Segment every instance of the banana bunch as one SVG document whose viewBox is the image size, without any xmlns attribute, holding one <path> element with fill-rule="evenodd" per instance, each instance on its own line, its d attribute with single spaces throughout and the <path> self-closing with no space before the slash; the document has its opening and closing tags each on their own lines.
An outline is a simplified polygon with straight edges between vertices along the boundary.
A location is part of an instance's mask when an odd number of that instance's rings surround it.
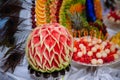
<svg viewBox="0 0 120 80">
<path fill-rule="evenodd" d="M 112 42 L 119 45 L 120 47 L 120 32 L 118 32 L 118 33 L 114 35 L 111 39 Z"/>
</svg>

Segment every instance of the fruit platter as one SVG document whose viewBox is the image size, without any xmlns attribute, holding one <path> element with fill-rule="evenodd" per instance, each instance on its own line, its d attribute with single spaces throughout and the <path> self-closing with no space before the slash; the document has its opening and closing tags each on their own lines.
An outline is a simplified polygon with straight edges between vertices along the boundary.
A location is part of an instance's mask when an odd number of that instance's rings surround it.
<svg viewBox="0 0 120 80">
<path fill-rule="evenodd" d="M 111 65 L 120 61 L 120 49 L 119 45 L 115 45 L 115 44 L 107 40 L 106 41 L 102 41 L 101 39 L 94 38 L 96 37 L 85 36 L 85 37 L 78 38 L 74 40 L 74 47 L 73 58 L 73 62 L 77 62 L 77 64 L 80 64 L 88 66 L 102 66 Z"/>
<path fill-rule="evenodd" d="M 120 32 L 120 10 L 113 10 L 115 11 L 111 10 L 104 18 L 104 22 L 107 27 L 113 30 L 118 32 L 119 30 Z"/>
</svg>

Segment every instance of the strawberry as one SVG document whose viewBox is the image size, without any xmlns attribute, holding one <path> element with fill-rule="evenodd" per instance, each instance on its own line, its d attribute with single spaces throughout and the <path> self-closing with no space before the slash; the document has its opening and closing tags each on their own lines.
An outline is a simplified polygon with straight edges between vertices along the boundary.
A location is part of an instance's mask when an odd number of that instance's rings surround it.
<svg viewBox="0 0 120 80">
<path fill-rule="evenodd" d="M 112 55 L 109 56 L 103 59 L 104 61 L 104 63 L 108 63 L 114 61 L 114 56 Z"/>
<path fill-rule="evenodd" d="M 80 58 L 77 56 L 77 53 L 74 53 L 72 58 L 76 61 L 79 61 Z"/>
<path fill-rule="evenodd" d="M 110 49 L 111 45 L 107 42 L 107 45 L 105 47 L 106 49 Z"/>
<path fill-rule="evenodd" d="M 82 57 L 78 60 L 81 62 L 85 63 L 85 58 Z"/>
<path fill-rule="evenodd" d="M 92 58 L 92 57 L 87 56 L 89 55 L 84 55 L 84 63 L 85 63 L 89 64 Z"/>
<path fill-rule="evenodd" d="M 120 16 L 118 15 L 120 12 L 116 10 L 114 11 L 110 11 L 109 15 L 108 16 L 108 20 L 111 16 L 112 17 L 116 20 L 114 21 L 120 20 Z"/>
</svg>

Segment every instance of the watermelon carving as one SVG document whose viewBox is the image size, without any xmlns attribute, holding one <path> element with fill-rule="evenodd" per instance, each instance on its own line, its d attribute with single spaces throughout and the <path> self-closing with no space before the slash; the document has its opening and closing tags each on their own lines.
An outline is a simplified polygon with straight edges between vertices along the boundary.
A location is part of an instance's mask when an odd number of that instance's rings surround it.
<svg viewBox="0 0 120 80">
<path fill-rule="evenodd" d="M 50 24 L 45 24 L 40 27 L 36 27 L 29 36 L 27 40 L 26 51 L 26 53 L 29 64 L 34 70 L 42 72 L 52 73 L 52 72 L 61 70 L 66 68 L 70 64 L 72 56 L 73 43 L 73 39 L 72 37 L 65 27 L 64 27 L 57 23 L 52 23 Z"/>
</svg>

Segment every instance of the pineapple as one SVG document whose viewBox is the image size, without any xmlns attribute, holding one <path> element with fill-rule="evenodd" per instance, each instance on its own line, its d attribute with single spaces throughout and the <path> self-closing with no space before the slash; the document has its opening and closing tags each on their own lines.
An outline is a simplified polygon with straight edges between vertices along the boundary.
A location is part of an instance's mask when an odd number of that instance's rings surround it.
<svg viewBox="0 0 120 80">
<path fill-rule="evenodd" d="M 99 31 L 98 25 L 100 26 L 100 28 L 104 25 L 98 24 L 97 26 L 93 24 L 95 24 L 96 23 L 92 23 L 92 24 L 87 22 L 87 21 L 83 16 L 82 17 L 80 13 L 76 12 L 73 13 L 75 14 L 68 12 L 68 15 L 71 22 L 72 30 L 73 37 L 79 37 L 86 36 L 90 36 L 88 35 L 92 36 L 103 39 L 106 38 L 104 36 L 106 35 L 103 35 L 103 31 L 102 33 L 100 29 Z"/>
<path fill-rule="evenodd" d="M 82 16 L 81 18 L 80 13 L 74 12 L 73 14 L 69 13 L 68 13 L 71 23 L 72 29 L 77 30 L 79 30 L 83 28 Z"/>
<path fill-rule="evenodd" d="M 79 37 L 82 36 L 83 33 L 87 32 L 88 34 L 88 28 L 87 28 L 89 24 L 86 22 L 85 18 L 82 17 L 80 13 L 76 12 L 72 13 L 68 12 L 68 15 L 71 23 L 71 27 L 73 32 L 73 36 L 75 37 Z"/>
</svg>

